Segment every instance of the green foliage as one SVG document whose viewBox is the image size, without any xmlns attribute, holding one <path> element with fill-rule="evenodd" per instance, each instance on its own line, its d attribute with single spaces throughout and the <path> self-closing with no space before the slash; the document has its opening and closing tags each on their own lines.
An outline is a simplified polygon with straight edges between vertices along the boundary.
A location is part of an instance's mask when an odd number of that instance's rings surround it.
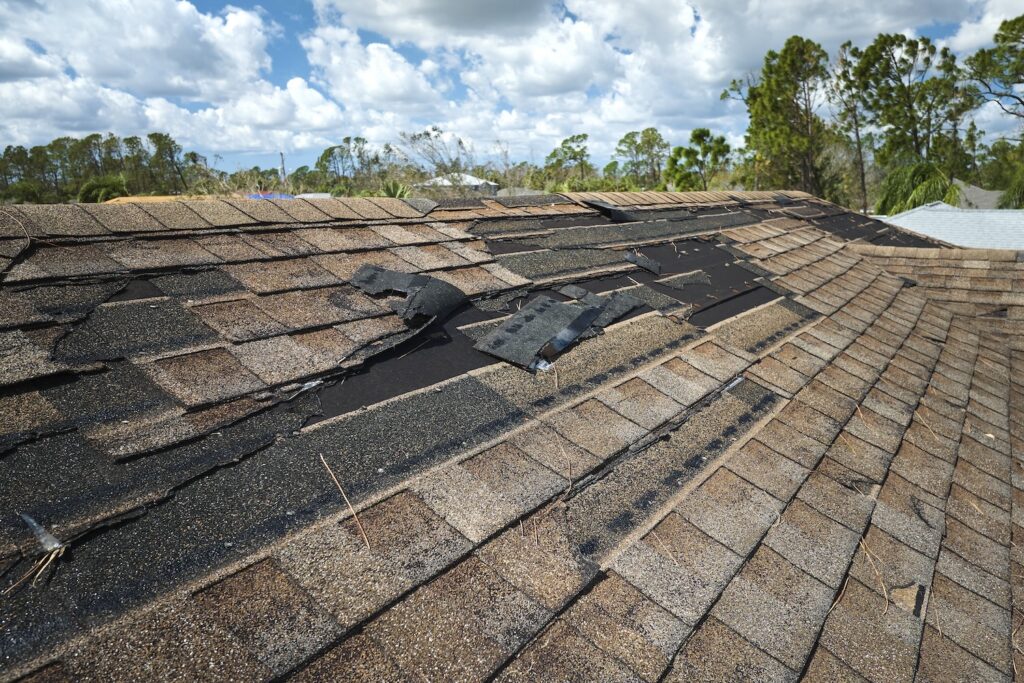
<svg viewBox="0 0 1024 683">
<path fill-rule="evenodd" d="M 984 100 L 995 102 L 1007 114 L 1024 119 L 1024 15 L 1002 22 L 994 37 L 994 47 L 979 50 L 965 61 L 967 76 L 978 86 L 978 96 Z"/>
<path fill-rule="evenodd" d="M 1007 189 L 1001 194 L 998 202 L 997 207 L 1001 209 L 1024 209 L 1024 171 L 1022 171 L 1011 183 Z"/>
<path fill-rule="evenodd" d="M 103 181 L 107 187 L 106 198 L 119 194 L 167 194 L 185 191 L 188 186 L 184 175 L 185 165 L 181 147 L 165 134 L 152 133 L 144 139 L 137 137 L 120 138 L 113 135 L 92 134 L 82 138 L 60 137 L 47 144 L 28 148 L 21 146 L 7 146 L 0 157 L 0 199 L 8 201 L 61 202 L 77 197 L 86 184 L 95 179 L 120 178 L 120 185 Z M 99 196 L 99 190 L 91 190 L 88 195 L 94 197 Z"/>
<path fill-rule="evenodd" d="M 959 204 L 961 199 L 961 189 L 934 163 L 925 161 L 896 168 L 890 172 L 882 183 L 880 195 L 875 207 L 876 213 L 887 215 L 897 214 L 931 202 L 942 201 L 955 206 Z"/>
<path fill-rule="evenodd" d="M 750 121 L 746 136 L 748 152 L 752 154 L 757 166 L 756 176 L 760 186 L 799 189 L 823 197 L 824 181 L 820 156 L 826 125 L 817 112 L 823 103 L 824 86 L 828 76 L 828 56 L 819 44 L 798 36 L 791 36 L 780 52 L 770 51 L 766 54 L 760 75 L 745 82 L 734 81 L 722 95 L 723 99 L 733 97 L 744 101 L 747 106 Z"/>
<path fill-rule="evenodd" d="M 997 190 L 1004 190 L 1009 188 L 1020 174 L 1024 173 L 1024 144 L 1016 144 L 1004 139 L 994 141 L 991 146 L 981 148 L 977 162 L 977 169 L 971 182 L 986 188 Z"/>
<path fill-rule="evenodd" d="M 649 189 L 657 185 L 670 147 L 668 143 L 656 128 L 649 127 L 641 131 L 630 131 L 619 140 L 613 156 L 622 161 L 621 174 L 642 188 Z"/>
<path fill-rule="evenodd" d="M 385 180 L 381 187 L 379 196 L 398 198 L 406 198 L 411 195 L 411 191 L 409 187 L 395 180 Z"/>
<path fill-rule="evenodd" d="M 115 198 L 124 196 L 128 194 L 123 177 L 119 176 L 104 176 L 86 181 L 79 190 L 77 200 L 82 203 L 100 203 Z"/>
<path fill-rule="evenodd" d="M 955 57 L 948 48 L 937 49 L 928 37 L 910 38 L 901 34 L 880 34 L 865 50 L 851 49 L 851 55 L 857 60 L 856 81 L 868 113 L 868 123 L 883 131 L 883 142 L 878 152 L 879 161 L 886 166 L 895 166 L 925 160 L 941 163 L 949 160 L 952 151 L 958 148 L 957 138 L 963 118 L 973 107 L 972 92 L 960 83 Z"/>
<path fill-rule="evenodd" d="M 827 86 L 827 94 L 833 108 L 837 132 L 847 137 L 851 154 L 851 163 L 846 166 L 853 171 L 856 184 L 856 193 L 862 213 L 867 213 L 868 207 L 866 138 L 864 130 L 868 114 L 858 79 L 860 52 L 855 50 L 848 40 L 840 47 L 832 68 L 832 73 Z"/>
<path fill-rule="evenodd" d="M 546 158 L 545 162 L 544 173 L 548 184 L 553 183 L 558 187 L 566 189 L 559 191 L 572 191 L 583 188 L 583 184 L 587 177 L 593 174 L 594 170 L 589 160 L 589 153 L 587 145 L 589 136 L 585 134 L 576 134 L 564 139 Z"/>
<path fill-rule="evenodd" d="M 708 128 L 696 128 L 691 133 L 689 147 L 677 147 L 672 150 L 664 174 L 666 182 L 677 190 L 707 190 L 713 181 L 727 166 L 731 149 L 722 135 L 714 136 Z"/>
</svg>

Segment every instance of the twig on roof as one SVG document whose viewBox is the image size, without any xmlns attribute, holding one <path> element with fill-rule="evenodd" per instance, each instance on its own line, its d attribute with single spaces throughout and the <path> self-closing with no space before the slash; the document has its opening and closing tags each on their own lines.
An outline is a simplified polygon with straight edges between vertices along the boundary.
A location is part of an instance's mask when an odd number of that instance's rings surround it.
<svg viewBox="0 0 1024 683">
<path fill-rule="evenodd" d="M 29 568 L 29 570 L 14 583 L 4 590 L 0 595 L 7 596 L 31 577 L 31 585 L 35 586 L 45 574 L 48 568 L 62 556 L 67 546 L 29 515 L 25 513 L 19 513 L 19 515 L 32 532 L 45 553 Z"/>
<path fill-rule="evenodd" d="M 843 598 L 851 577 L 848 574 L 846 580 L 844 583 L 839 594 L 837 596 L 835 600 L 830 607 L 826 615 L 830 614 L 841 601 Z"/>
<path fill-rule="evenodd" d="M 651 535 L 655 538 L 665 551 L 668 556 L 678 568 L 679 563 L 675 557 L 671 550 L 668 546 L 661 538 L 653 528 L 651 531 Z"/>
<path fill-rule="evenodd" d="M 53 242 L 42 239 L 41 238 L 32 236 L 19 218 L 5 209 L 0 208 L 0 212 L 7 216 L 16 222 L 30 244 L 34 241 L 50 246 L 59 246 Z"/>
<path fill-rule="evenodd" d="M 567 463 L 568 469 L 568 486 L 565 493 L 567 494 L 572 490 L 573 482 L 572 461 L 564 448 L 561 435 L 556 432 L 555 433 L 560 450 Z"/>
<path fill-rule="evenodd" d="M 337 487 L 350 511 L 357 526 L 361 534 L 367 549 L 370 550 L 371 548 L 367 535 L 361 523 L 355 510 L 330 466 L 320 453 L 320 458 L 324 466 Z"/>
<path fill-rule="evenodd" d="M 884 599 L 885 605 L 882 615 L 885 616 L 887 613 L 889 601 L 887 588 L 882 574 L 876 566 L 873 553 L 869 548 L 863 538 L 859 542 L 859 543 L 867 558 L 881 586 Z M 880 564 L 882 559 L 878 558 Z"/>
<path fill-rule="evenodd" d="M 929 431 L 937 442 L 939 441 L 939 437 L 931 427 L 925 420 L 921 414 L 919 410 L 915 410 L 914 415 Z"/>
<path fill-rule="evenodd" d="M 426 344 L 431 339 L 428 337 L 419 344 L 414 347 L 397 358 L 401 359 L 407 356 L 420 348 Z"/>
<path fill-rule="evenodd" d="M 66 546 L 62 546 L 50 551 L 42 556 L 31 566 L 27 572 L 23 575 L 14 583 L 6 588 L 2 593 L 4 597 L 14 592 L 21 585 L 31 578 L 31 585 L 35 586 L 50 566 L 53 563 L 61 557 L 66 549 Z"/>
</svg>

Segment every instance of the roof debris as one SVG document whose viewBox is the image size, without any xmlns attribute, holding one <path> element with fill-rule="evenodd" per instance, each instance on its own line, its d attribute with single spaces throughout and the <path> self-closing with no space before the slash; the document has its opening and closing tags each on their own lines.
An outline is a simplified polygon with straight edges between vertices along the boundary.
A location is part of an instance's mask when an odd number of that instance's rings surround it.
<svg viewBox="0 0 1024 683">
<path fill-rule="evenodd" d="M 448 283 L 427 275 L 403 273 L 372 265 L 363 265 L 352 278 L 350 283 L 369 294 L 377 295 L 389 293 L 398 293 L 406 295 L 404 300 L 391 302 L 391 308 L 406 321 L 421 322 L 425 319 L 442 319 L 469 301 L 463 291 Z"/>
<path fill-rule="evenodd" d="M 636 249 L 627 251 L 625 258 L 628 261 L 656 275 L 662 274 L 662 265 L 658 262 L 642 254 Z"/>
<path fill-rule="evenodd" d="M 582 334 L 602 314 L 602 307 L 559 302 L 549 296 L 539 296 L 531 301 L 476 344 L 474 348 L 528 369 L 536 369 L 541 362 L 550 362 Z"/>
</svg>

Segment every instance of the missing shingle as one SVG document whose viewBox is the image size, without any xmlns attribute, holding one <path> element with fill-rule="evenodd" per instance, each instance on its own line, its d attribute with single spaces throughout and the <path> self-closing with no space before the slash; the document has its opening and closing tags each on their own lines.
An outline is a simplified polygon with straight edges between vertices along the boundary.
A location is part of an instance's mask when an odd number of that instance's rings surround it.
<svg viewBox="0 0 1024 683">
<path fill-rule="evenodd" d="M 912 583 L 906 586 L 893 588 L 889 591 L 889 596 L 893 604 L 907 612 L 911 613 L 916 617 L 920 617 L 922 613 L 926 591 L 925 586 L 918 583 Z"/>
<path fill-rule="evenodd" d="M 165 293 L 150 281 L 142 278 L 137 278 L 128 281 L 123 288 L 107 299 L 105 303 L 110 303 L 128 301 L 159 297 L 164 297 Z"/>
</svg>

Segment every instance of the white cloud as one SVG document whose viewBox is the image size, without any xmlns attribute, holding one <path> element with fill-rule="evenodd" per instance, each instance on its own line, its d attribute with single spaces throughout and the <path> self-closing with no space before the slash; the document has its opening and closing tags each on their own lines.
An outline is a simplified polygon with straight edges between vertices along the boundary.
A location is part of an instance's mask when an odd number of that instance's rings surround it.
<svg viewBox="0 0 1024 683">
<path fill-rule="evenodd" d="M 0 23 L 5 26 L 4 34 L 32 40 L 52 55 L 59 55 L 74 73 L 111 87 L 126 89 L 143 96 L 181 96 L 215 100 L 243 90 L 272 66 L 266 50 L 269 39 L 278 30 L 275 24 L 265 21 L 259 12 L 228 6 L 218 15 L 204 14 L 189 2 L 166 0 L 136 0 L 125 2 L 51 0 L 38 3 L 0 4 Z"/>
<path fill-rule="evenodd" d="M 985 0 L 979 11 L 967 21 L 962 23 L 953 37 L 949 38 L 949 46 L 954 50 L 960 52 L 971 52 L 991 44 L 994 36 L 1002 22 L 1024 12 L 1018 0 Z"/>
<path fill-rule="evenodd" d="M 203 152 L 311 150 L 355 133 L 377 142 L 395 141 L 399 132 L 436 124 L 469 140 L 480 154 L 489 154 L 495 140 L 507 141 L 514 156 L 540 161 L 561 138 L 577 132 L 589 132 L 595 161 L 603 161 L 623 133 L 653 124 L 674 143 L 684 143 L 692 128 L 705 125 L 739 140 L 746 122 L 742 105 L 718 100 L 727 82 L 757 69 L 767 49 L 777 49 L 794 33 L 815 39 L 831 53 L 846 39 L 864 45 L 880 32 L 920 33 L 929 26 L 957 26 L 947 44 L 964 53 L 989 42 L 1000 21 L 1021 11 L 1018 0 L 853 0 L 838 5 L 830 0 L 615 0 L 312 0 L 315 24 L 287 32 L 264 9 L 229 6 L 207 13 L 185 0 L 134 0 L 117 4 L 100 0 L 9 0 L 0 5 L 0 143 L 38 143 L 59 135 L 111 130 L 124 135 L 162 129 Z M 272 46 L 286 46 L 307 62 L 284 72 L 270 57 Z M 987 130 L 1002 130 L 1000 116 L 983 109 L 978 119 Z M 295 26 L 293 17 L 281 15 L 282 25 Z"/>
<path fill-rule="evenodd" d="M 0 82 L 11 81 L 44 76 L 55 76 L 60 72 L 61 68 L 60 60 L 34 50 L 25 42 L 12 36 L 0 36 Z"/>
<path fill-rule="evenodd" d="M 389 45 L 377 42 L 364 45 L 356 32 L 342 26 L 319 26 L 301 40 L 316 79 L 324 85 L 334 98 L 349 108 L 366 108 L 374 110 L 404 110 L 428 115 L 440 102 L 438 95 L 429 82 L 426 73 L 418 69 Z M 436 72 L 435 66 L 429 62 L 427 72 Z"/>
</svg>

